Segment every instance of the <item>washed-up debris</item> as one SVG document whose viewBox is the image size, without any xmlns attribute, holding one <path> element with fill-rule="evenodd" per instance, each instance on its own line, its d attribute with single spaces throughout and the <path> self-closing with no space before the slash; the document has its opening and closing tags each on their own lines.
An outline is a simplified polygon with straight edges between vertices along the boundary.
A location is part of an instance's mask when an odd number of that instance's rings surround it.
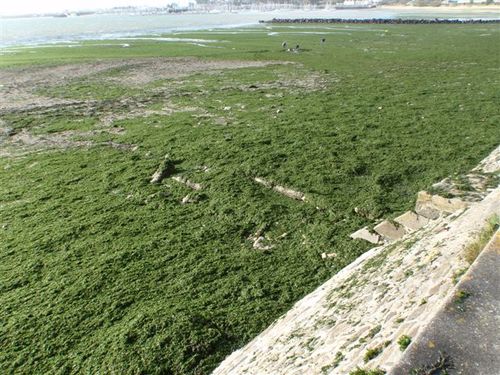
<svg viewBox="0 0 500 375">
<path fill-rule="evenodd" d="M 187 186 L 192 189 L 197 191 L 202 189 L 203 188 L 201 184 L 195 183 L 181 176 L 173 176 L 172 179 Z"/>
<path fill-rule="evenodd" d="M 302 201 L 306 201 L 306 198 L 304 193 L 279 185 L 277 185 L 260 177 L 256 177 L 255 176 L 254 181 L 262 185 L 290 198 Z"/>
<path fill-rule="evenodd" d="M 257 250 L 261 250 L 265 251 L 270 250 L 274 247 L 274 245 L 268 244 L 266 245 L 267 240 L 264 236 L 260 236 L 253 241 L 253 248 Z"/>
<path fill-rule="evenodd" d="M 273 246 L 275 245 L 270 244 L 268 239 L 263 233 L 266 228 L 266 225 L 263 225 L 253 234 L 248 237 L 249 240 L 252 241 L 252 247 L 257 250 L 266 251 L 270 250 L 275 247 Z"/>
<path fill-rule="evenodd" d="M 325 252 L 321 254 L 321 258 L 324 259 L 331 259 L 336 257 L 338 255 L 335 253 L 325 253 Z"/>
<path fill-rule="evenodd" d="M 183 205 L 191 203 L 195 203 L 199 200 L 195 197 L 194 198 L 191 194 L 187 194 L 181 201 L 182 206 Z"/>
<path fill-rule="evenodd" d="M 259 177 L 255 177 L 254 180 L 256 182 L 262 185 L 263 185 L 268 188 L 272 188 L 272 184 L 264 179 Z"/>
<path fill-rule="evenodd" d="M 205 165 L 201 165 L 194 168 L 198 171 L 200 171 L 206 173 L 210 171 L 212 169 L 208 166 Z"/>
<path fill-rule="evenodd" d="M 175 166 L 169 155 L 167 154 L 156 171 L 153 175 L 150 181 L 152 183 L 159 183 L 165 178 L 172 174 L 175 170 Z"/>
</svg>

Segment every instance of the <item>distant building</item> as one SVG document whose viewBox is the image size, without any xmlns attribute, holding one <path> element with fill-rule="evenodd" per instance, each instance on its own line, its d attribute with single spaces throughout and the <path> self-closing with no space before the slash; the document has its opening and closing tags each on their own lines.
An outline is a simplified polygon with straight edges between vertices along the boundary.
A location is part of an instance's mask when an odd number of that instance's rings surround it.
<svg viewBox="0 0 500 375">
<path fill-rule="evenodd" d="M 443 5 L 485 5 L 491 2 L 491 0 L 444 0 L 440 3 Z M 500 0 L 493 0 L 494 3 L 500 3 Z"/>
<path fill-rule="evenodd" d="M 335 6 L 336 9 L 357 9 L 372 8 L 376 6 L 375 2 L 371 0 L 345 0 L 345 1 L 341 3 L 337 3 Z"/>
</svg>

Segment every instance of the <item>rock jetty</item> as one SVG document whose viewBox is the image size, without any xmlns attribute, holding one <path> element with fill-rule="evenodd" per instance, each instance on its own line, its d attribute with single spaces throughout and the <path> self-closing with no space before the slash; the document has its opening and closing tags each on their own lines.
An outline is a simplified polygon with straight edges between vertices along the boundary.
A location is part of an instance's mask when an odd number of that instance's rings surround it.
<svg viewBox="0 0 500 375">
<path fill-rule="evenodd" d="M 286 23 L 335 23 L 348 24 L 352 23 L 359 24 L 477 24 L 496 23 L 500 23 L 500 19 L 444 19 L 440 18 L 430 19 L 403 19 L 399 18 L 393 19 L 382 18 L 360 19 L 327 18 L 308 18 L 286 19 L 273 18 L 272 20 L 268 21 L 261 20 L 260 23 L 277 23 L 281 24 Z"/>
</svg>

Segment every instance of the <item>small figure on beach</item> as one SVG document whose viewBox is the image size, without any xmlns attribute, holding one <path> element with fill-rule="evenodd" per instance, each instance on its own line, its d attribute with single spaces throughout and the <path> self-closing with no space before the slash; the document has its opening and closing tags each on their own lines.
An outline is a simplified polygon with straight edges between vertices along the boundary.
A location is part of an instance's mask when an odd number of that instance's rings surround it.
<svg viewBox="0 0 500 375">
<path fill-rule="evenodd" d="M 287 43 L 285 40 L 282 44 L 282 48 L 285 49 L 287 48 Z"/>
<path fill-rule="evenodd" d="M 320 42 L 322 43 L 320 44 L 324 44 L 326 41 L 326 39 L 325 38 L 321 38 Z"/>
<path fill-rule="evenodd" d="M 298 52 L 300 48 L 299 44 L 297 44 L 294 50 L 296 52 Z"/>
</svg>

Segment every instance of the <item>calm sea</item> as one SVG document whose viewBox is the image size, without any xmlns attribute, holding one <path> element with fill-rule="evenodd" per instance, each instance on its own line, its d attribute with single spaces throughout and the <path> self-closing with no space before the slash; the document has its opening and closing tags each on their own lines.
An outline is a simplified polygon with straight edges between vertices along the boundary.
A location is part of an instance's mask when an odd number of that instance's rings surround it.
<svg viewBox="0 0 500 375">
<path fill-rule="evenodd" d="M 159 34 L 168 33 L 179 31 L 234 27 L 254 25 L 260 20 L 268 20 L 274 18 L 419 18 L 437 18 L 500 18 L 499 10 L 477 9 L 466 10 L 458 9 L 428 10 L 424 8 L 402 9 L 376 8 L 360 10 L 323 10 L 319 11 L 297 10 L 284 10 L 265 12 L 219 13 L 163 15 L 93 15 L 62 18 L 46 17 L 6 19 L 0 19 L 0 47 L 19 45 L 32 45 L 46 43 L 59 43 L 67 41 L 109 39 L 116 37 Z"/>
</svg>

